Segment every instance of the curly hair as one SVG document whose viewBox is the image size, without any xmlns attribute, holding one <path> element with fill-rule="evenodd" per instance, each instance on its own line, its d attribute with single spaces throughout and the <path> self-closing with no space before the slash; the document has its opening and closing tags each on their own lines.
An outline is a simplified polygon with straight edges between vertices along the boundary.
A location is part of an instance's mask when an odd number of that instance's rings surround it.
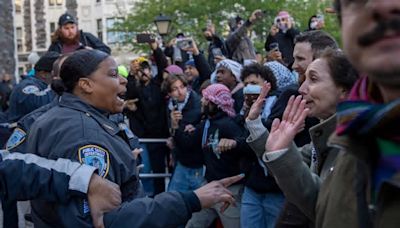
<svg viewBox="0 0 400 228">
<path fill-rule="evenodd" d="M 258 63 L 254 63 L 249 65 L 244 66 L 241 72 L 241 80 L 243 81 L 252 74 L 258 75 L 265 80 L 271 84 L 271 91 L 275 91 L 277 88 L 277 80 L 273 73 L 269 68 L 262 65 Z"/>
</svg>

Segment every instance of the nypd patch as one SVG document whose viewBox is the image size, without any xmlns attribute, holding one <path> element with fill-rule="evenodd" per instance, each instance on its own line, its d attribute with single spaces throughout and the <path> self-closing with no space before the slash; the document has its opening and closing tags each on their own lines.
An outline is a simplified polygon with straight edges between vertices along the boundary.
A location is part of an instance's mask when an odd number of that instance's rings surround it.
<svg viewBox="0 0 400 228">
<path fill-rule="evenodd" d="M 79 161 L 84 164 L 92 166 L 97 168 L 99 176 L 104 177 L 106 177 L 109 171 L 110 163 L 109 152 L 105 149 L 99 146 L 95 145 L 87 145 L 80 148 L 79 147 L 78 153 Z"/>
<path fill-rule="evenodd" d="M 29 95 L 30 94 L 35 94 L 39 92 L 40 90 L 37 86 L 31 85 L 29 85 L 25 87 L 22 90 L 22 92 Z"/>
<path fill-rule="evenodd" d="M 15 128 L 11 136 L 9 138 L 6 144 L 6 150 L 10 150 L 18 146 L 25 141 L 26 137 L 26 132 L 19 128 Z"/>
</svg>

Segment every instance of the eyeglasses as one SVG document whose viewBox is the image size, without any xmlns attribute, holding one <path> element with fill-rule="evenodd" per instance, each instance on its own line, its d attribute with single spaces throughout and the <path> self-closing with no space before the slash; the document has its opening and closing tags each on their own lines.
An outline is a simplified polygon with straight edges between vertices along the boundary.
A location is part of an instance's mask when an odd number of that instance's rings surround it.
<svg viewBox="0 0 400 228">
<path fill-rule="evenodd" d="M 287 20 L 287 18 L 285 17 L 281 17 L 283 18 L 277 18 L 276 21 L 278 23 L 282 22 L 286 22 Z"/>
</svg>

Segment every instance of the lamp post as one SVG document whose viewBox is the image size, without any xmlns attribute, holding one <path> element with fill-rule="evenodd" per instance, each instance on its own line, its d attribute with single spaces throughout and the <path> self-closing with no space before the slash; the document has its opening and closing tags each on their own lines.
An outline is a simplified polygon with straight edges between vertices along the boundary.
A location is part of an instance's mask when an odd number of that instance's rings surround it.
<svg viewBox="0 0 400 228">
<path fill-rule="evenodd" d="M 159 34 L 163 37 L 169 33 L 169 31 L 171 23 L 171 18 L 167 16 L 161 14 L 155 18 L 154 22 L 157 28 Z"/>
</svg>

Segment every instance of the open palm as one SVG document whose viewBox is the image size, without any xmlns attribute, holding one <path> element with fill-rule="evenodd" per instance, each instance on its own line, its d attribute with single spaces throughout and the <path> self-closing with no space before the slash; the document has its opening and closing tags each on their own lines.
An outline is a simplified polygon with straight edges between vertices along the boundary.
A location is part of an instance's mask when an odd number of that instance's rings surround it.
<svg viewBox="0 0 400 228">
<path fill-rule="evenodd" d="M 266 83 L 263 84 L 261 91 L 257 99 L 252 105 L 248 114 L 247 119 L 252 120 L 254 120 L 258 118 L 262 111 L 265 99 L 265 98 L 268 94 L 271 88 L 271 84 L 266 82 Z"/>
<path fill-rule="evenodd" d="M 281 122 L 279 119 L 275 119 L 272 124 L 270 133 L 266 142 L 265 148 L 267 152 L 269 152 L 283 149 L 288 148 L 290 144 L 293 140 L 295 136 L 302 128 L 304 124 L 304 121 L 307 115 L 308 111 L 305 107 L 306 100 L 302 100 L 301 96 L 295 97 L 291 96 L 286 107 Z"/>
</svg>

